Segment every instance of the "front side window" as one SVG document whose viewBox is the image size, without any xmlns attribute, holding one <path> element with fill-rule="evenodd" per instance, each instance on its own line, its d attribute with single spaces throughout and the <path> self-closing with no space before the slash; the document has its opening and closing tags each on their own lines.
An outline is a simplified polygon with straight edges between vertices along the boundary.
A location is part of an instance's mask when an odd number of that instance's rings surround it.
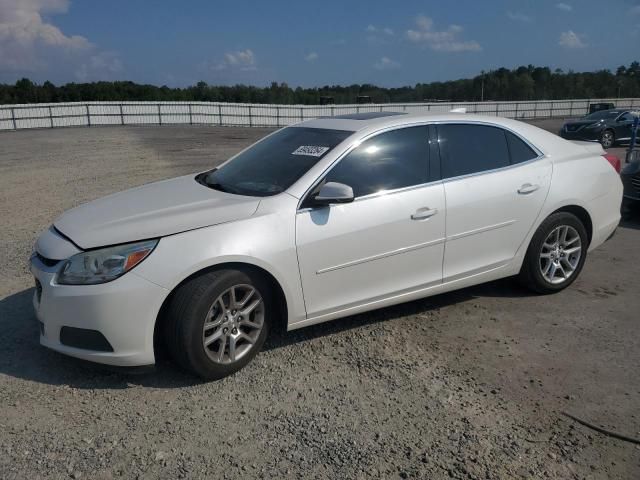
<svg viewBox="0 0 640 480">
<path fill-rule="evenodd" d="M 383 191 L 423 184 L 428 182 L 428 164 L 429 156 L 428 127 L 424 126 L 404 128 L 383 133 L 365 141 L 346 156 L 331 170 L 325 178 L 327 182 L 340 182 L 353 188 L 355 198 Z"/>
<path fill-rule="evenodd" d="M 442 178 L 449 178 L 481 172 L 509 166 L 510 160 L 506 137 L 503 129 L 490 126 L 466 124 L 442 124 L 437 126 L 441 160 Z"/>
<path fill-rule="evenodd" d="M 336 146 L 351 135 L 351 131 L 298 127 L 291 127 L 283 129 L 264 139 L 238 155 L 231 161 L 206 175 L 201 182 L 213 188 L 235 194 L 255 196 L 267 196 L 277 194 L 287 189 Z"/>
</svg>

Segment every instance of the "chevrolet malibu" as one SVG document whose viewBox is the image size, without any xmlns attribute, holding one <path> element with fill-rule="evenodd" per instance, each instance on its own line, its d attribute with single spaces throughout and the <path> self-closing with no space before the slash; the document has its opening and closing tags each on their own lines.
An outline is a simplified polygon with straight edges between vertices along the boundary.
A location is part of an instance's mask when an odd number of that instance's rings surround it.
<svg viewBox="0 0 640 480">
<path fill-rule="evenodd" d="M 38 239 L 30 262 L 36 285 L 34 300 L 42 345 L 77 358 L 119 366 L 153 365 L 157 347 L 163 341 L 177 364 L 207 380 L 235 373 L 254 358 L 275 326 L 290 330 L 513 275 L 537 293 L 553 293 L 568 287 L 580 274 L 588 252 L 602 244 L 617 228 L 622 194 L 621 180 L 598 144 L 569 142 L 539 128 L 512 120 L 454 113 L 421 116 L 380 112 L 310 120 L 278 130 L 210 171 L 149 184 L 90 202 L 63 213 Z"/>
</svg>

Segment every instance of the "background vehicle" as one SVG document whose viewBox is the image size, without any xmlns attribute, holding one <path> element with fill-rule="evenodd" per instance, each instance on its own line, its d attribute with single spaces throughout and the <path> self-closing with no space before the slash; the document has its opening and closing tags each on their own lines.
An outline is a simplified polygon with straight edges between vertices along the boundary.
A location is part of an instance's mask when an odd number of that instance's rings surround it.
<svg viewBox="0 0 640 480">
<path fill-rule="evenodd" d="M 256 355 L 270 330 L 280 322 L 289 330 L 513 275 L 538 293 L 553 293 L 569 286 L 580 273 L 588 251 L 606 241 L 620 220 L 621 181 L 598 145 L 570 143 L 531 125 L 507 119 L 458 114 L 412 116 L 383 112 L 315 119 L 277 131 L 210 172 L 158 182 L 100 199 L 66 212 L 38 240 L 31 265 L 38 287 L 33 301 L 41 324 L 41 343 L 60 352 L 85 359 L 117 365 L 142 365 L 154 362 L 154 338 L 163 338 L 179 364 L 204 378 L 219 378 L 239 370 Z"/>
<path fill-rule="evenodd" d="M 622 142 L 629 142 L 631 138 L 631 130 L 633 123 L 633 116 L 631 112 L 626 110 L 604 110 L 592 113 L 578 120 L 570 121 L 566 122 L 559 133 L 561 137 L 570 140 L 599 141 L 604 148 L 611 148 L 615 143 Z"/>
<path fill-rule="evenodd" d="M 589 106 L 589 114 L 591 114 L 600 111 L 606 110 L 610 110 L 615 108 L 615 105 L 612 103 L 608 103 L 602 102 L 604 103 L 591 103 Z"/>
</svg>

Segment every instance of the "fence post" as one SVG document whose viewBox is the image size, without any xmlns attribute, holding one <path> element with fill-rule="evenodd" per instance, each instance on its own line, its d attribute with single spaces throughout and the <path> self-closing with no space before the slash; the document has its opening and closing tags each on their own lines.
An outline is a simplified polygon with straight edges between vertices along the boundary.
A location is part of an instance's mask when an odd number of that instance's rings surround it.
<svg viewBox="0 0 640 480">
<path fill-rule="evenodd" d="M 190 102 L 188 105 L 189 123 L 191 125 L 193 125 L 192 116 L 192 108 Z"/>
<path fill-rule="evenodd" d="M 48 106 L 49 113 L 50 127 L 51 128 L 55 127 L 54 126 L 53 121 L 52 109 L 51 106 Z"/>
<path fill-rule="evenodd" d="M 222 126 L 222 110 L 220 102 L 218 105 L 218 112 L 219 122 L 219 126 Z"/>
<path fill-rule="evenodd" d="M 300 121 L 303 121 L 304 120 L 303 107 L 300 107 Z"/>
<path fill-rule="evenodd" d="M 278 105 L 276 105 L 276 120 L 277 118 L 276 125 L 278 127 L 280 127 L 280 106 Z"/>
<path fill-rule="evenodd" d="M 249 126 L 252 127 L 253 127 L 252 110 L 252 109 L 251 105 L 248 106 L 249 118 Z"/>
<path fill-rule="evenodd" d="M 162 119 L 161 108 L 160 104 L 157 104 L 158 118 L 159 119 L 158 124 L 161 125 L 162 125 Z"/>
<path fill-rule="evenodd" d="M 17 130 L 15 114 L 15 109 L 13 108 L 11 108 L 11 117 L 13 125 L 13 129 L 16 130 Z"/>
<path fill-rule="evenodd" d="M 331 115 L 332 117 L 335 116 L 335 107 L 333 106 L 331 106 Z"/>
<path fill-rule="evenodd" d="M 124 119 L 123 106 L 121 102 L 119 105 L 119 106 L 121 121 L 121 125 L 124 126 Z"/>
<path fill-rule="evenodd" d="M 403 106 L 403 111 L 406 111 L 407 110 L 407 106 L 405 103 Z"/>
<path fill-rule="evenodd" d="M 534 103 L 534 115 L 533 117 L 534 119 L 537 118 L 538 103 L 536 100 Z"/>
<path fill-rule="evenodd" d="M 495 108 L 495 113 L 496 117 L 498 117 L 499 111 L 499 105 L 500 104 L 496 103 Z"/>
<path fill-rule="evenodd" d="M 86 104 L 85 105 L 87 120 L 87 126 L 91 127 L 91 122 L 90 115 L 89 106 L 90 105 Z"/>
<path fill-rule="evenodd" d="M 518 114 L 519 102 L 515 102 L 515 117 L 513 118 L 517 119 L 518 118 Z"/>
<path fill-rule="evenodd" d="M 574 101 L 572 100 L 570 103 L 570 116 L 573 116 Z"/>
</svg>

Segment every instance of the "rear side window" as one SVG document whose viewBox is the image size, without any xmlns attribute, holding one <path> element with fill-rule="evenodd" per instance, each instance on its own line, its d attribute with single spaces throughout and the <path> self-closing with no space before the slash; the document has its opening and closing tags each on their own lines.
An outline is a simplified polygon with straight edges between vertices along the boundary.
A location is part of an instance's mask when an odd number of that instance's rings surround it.
<svg viewBox="0 0 640 480">
<path fill-rule="evenodd" d="M 438 126 L 438 135 L 442 167 L 442 178 L 449 178 L 491 170 L 508 166 L 510 165 L 509 151 L 505 134 L 503 129 L 491 126 L 464 124 L 443 124 Z"/>
<path fill-rule="evenodd" d="M 538 157 L 537 153 L 518 137 L 510 132 L 506 131 L 505 132 L 512 164 L 522 163 Z"/>
<path fill-rule="evenodd" d="M 343 183 L 352 187 L 355 197 L 359 197 L 386 190 L 391 190 L 421 184 L 428 182 L 428 164 L 429 156 L 428 127 L 424 126 L 399 129 L 380 134 L 364 142 L 341 160 L 327 175 L 326 181 Z"/>
</svg>

